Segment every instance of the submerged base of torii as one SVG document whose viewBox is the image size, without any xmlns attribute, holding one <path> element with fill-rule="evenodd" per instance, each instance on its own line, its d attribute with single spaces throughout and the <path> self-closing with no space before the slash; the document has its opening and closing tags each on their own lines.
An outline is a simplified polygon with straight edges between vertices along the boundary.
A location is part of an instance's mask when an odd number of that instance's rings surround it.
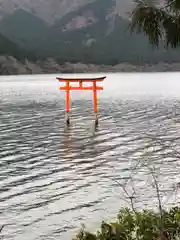
<svg viewBox="0 0 180 240">
<path fill-rule="evenodd" d="M 97 91 L 99 90 L 103 90 L 103 88 L 102 86 L 98 86 L 97 83 L 101 82 L 107 77 L 91 78 L 61 78 L 57 77 L 58 80 L 65 83 L 65 86 L 60 87 L 60 90 L 62 90 L 66 91 L 66 124 L 69 125 L 70 125 L 70 115 L 69 117 L 70 109 L 70 92 L 73 90 L 92 90 L 93 92 L 93 102 L 95 117 L 95 124 L 97 127 L 98 123 L 98 104 Z M 92 83 L 92 85 L 90 86 L 84 86 L 84 83 Z M 79 85 L 77 86 L 72 86 L 71 83 L 79 83 Z"/>
</svg>

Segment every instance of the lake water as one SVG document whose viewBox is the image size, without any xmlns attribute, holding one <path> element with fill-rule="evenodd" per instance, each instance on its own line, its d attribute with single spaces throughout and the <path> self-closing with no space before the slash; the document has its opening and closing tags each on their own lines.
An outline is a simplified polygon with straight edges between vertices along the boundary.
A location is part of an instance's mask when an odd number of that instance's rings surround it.
<svg viewBox="0 0 180 240">
<path fill-rule="evenodd" d="M 134 203 L 137 208 L 145 206 L 156 207 L 157 203 L 156 191 L 153 186 L 153 180 L 150 168 L 155 172 L 163 196 L 162 201 L 164 205 L 178 203 L 178 187 L 180 180 L 180 153 L 179 149 L 180 139 L 180 73 L 155 73 L 150 74 L 97 74 L 93 76 L 106 75 L 104 90 L 99 95 L 99 116 L 100 124 L 98 128 L 94 128 L 91 92 L 72 92 L 72 124 L 69 129 L 65 129 L 64 118 L 64 93 L 58 90 L 59 84 L 56 80 L 57 75 L 23 76 L 0 77 L 0 223 L 5 225 L 3 232 L 4 239 L 23 240 L 70 239 L 77 231 L 81 223 L 85 223 L 90 230 L 95 230 L 102 220 L 112 220 L 117 213 L 120 207 L 128 204 L 126 195 L 122 187 L 122 183 L 130 196 L 134 193 Z M 82 75 L 88 78 L 92 75 Z"/>
</svg>

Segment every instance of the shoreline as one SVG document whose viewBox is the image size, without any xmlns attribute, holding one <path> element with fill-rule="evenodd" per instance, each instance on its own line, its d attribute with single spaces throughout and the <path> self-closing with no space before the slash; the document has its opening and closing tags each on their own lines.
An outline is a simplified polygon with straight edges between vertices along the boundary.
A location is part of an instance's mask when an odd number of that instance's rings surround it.
<svg viewBox="0 0 180 240">
<path fill-rule="evenodd" d="M 180 63 L 166 63 L 162 62 L 155 64 L 150 64 L 134 65 L 130 63 L 121 63 L 113 66 L 107 65 L 84 64 L 82 63 L 71 63 L 67 62 L 63 64 L 59 64 L 52 59 L 48 59 L 45 61 L 40 61 L 33 63 L 27 60 L 23 63 L 19 61 L 13 57 L 9 56 L 0 56 L 0 76 L 13 75 L 17 75 L 48 74 L 52 74 L 57 72 L 65 74 L 82 73 L 101 73 L 99 72 L 108 73 L 136 73 L 171 72 L 176 72 L 180 71 Z"/>
</svg>

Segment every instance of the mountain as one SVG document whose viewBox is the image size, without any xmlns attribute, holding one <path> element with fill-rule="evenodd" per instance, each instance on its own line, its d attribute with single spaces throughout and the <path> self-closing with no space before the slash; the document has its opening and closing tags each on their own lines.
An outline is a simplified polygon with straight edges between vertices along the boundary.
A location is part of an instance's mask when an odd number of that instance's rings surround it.
<svg viewBox="0 0 180 240">
<path fill-rule="evenodd" d="M 82 6 L 83 6 L 95 0 L 0 0 L 0 19 L 6 16 L 7 15 L 11 14 L 18 9 L 23 9 L 37 16 L 45 21 L 49 23 L 53 23 L 55 20 L 64 16 L 68 13 L 78 9 Z M 116 11 L 117 11 L 122 15 L 126 14 L 126 13 L 132 6 L 132 0 L 116 0 Z"/>
<path fill-rule="evenodd" d="M 19 9 L 23 9 L 37 16 L 47 22 L 52 23 L 55 19 L 60 17 L 77 8 L 87 3 L 92 0 L 0 0 L 0 18 L 4 18 L 3 17 L 13 13 L 15 11 Z"/>
<path fill-rule="evenodd" d="M 163 42 L 159 49 L 153 49 L 149 44 L 148 38 L 142 34 L 137 34 L 135 33 L 131 34 L 128 28 L 130 23 L 128 19 L 122 18 L 117 11 L 117 0 L 96 0 L 76 10 L 71 12 L 62 18 L 57 20 L 53 26 L 53 32 L 51 36 L 51 48 L 50 45 L 48 54 L 56 57 L 58 61 L 63 63 L 68 57 L 68 61 L 75 62 L 80 61 L 85 63 L 106 64 L 115 64 L 124 62 L 139 63 L 147 62 L 154 63 L 161 61 L 180 61 L 180 50 L 164 50 Z"/>
<path fill-rule="evenodd" d="M 31 49 L 40 47 L 42 44 L 43 39 L 45 39 L 49 28 L 45 22 L 36 16 L 22 9 L 18 9 L 10 15 L 5 16 L 0 22 L 0 32 L 2 33 L 10 39 L 12 39 L 19 45 L 24 48 Z"/>
<path fill-rule="evenodd" d="M 21 54 L 21 51 L 19 47 L 14 43 L 5 37 L 1 34 L 0 35 L 0 55 L 9 54 L 17 55 Z"/>
<path fill-rule="evenodd" d="M 0 35 L 0 55 L 4 55 L 13 56 L 20 60 L 24 60 L 25 58 L 26 57 L 30 57 L 28 58 L 33 59 L 33 54 L 21 48 L 15 43 L 10 40 L 1 34 Z"/>
<path fill-rule="evenodd" d="M 36 52 L 36 58 L 55 58 L 59 63 L 70 62 L 78 62 L 100 64 L 108 64 L 113 65 L 124 62 L 139 64 L 146 62 L 151 63 L 156 63 L 160 61 L 173 62 L 180 61 L 180 52 L 178 49 L 174 50 L 165 50 L 163 44 L 157 49 L 153 49 L 149 44 L 147 37 L 142 34 L 130 33 L 128 27 L 130 21 L 126 18 L 122 17 L 122 11 L 121 6 L 128 9 L 132 3 L 130 0 L 103 0 L 94 0 L 58 1 L 68 4 L 73 8 L 66 14 L 57 16 L 53 18 L 53 23 L 48 22 L 43 20 L 41 16 L 38 12 L 28 8 L 29 4 L 33 5 L 34 1 L 26 0 L 6 0 L 7 2 L 16 3 L 16 10 L 2 18 L 0 22 L 0 32 L 8 38 L 14 40 L 24 50 Z M 42 5 L 41 7 L 43 10 L 47 3 L 54 2 L 41 0 Z M 79 7 L 72 7 L 72 2 Z M 51 12 L 51 8 L 45 10 Z"/>
</svg>

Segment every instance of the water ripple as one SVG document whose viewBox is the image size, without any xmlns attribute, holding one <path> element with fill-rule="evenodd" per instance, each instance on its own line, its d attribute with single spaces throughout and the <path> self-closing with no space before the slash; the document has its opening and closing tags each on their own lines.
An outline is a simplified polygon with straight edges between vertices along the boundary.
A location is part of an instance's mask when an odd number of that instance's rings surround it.
<svg viewBox="0 0 180 240">
<path fill-rule="evenodd" d="M 64 101 L 59 101 L 58 96 L 45 93 L 40 100 L 38 93 L 28 90 L 25 94 L 22 90 L 19 96 L 13 89 L 10 98 L 6 89 L 1 91 L 0 133 L 0 222 L 6 224 L 4 238 L 18 240 L 27 238 L 33 240 L 48 239 L 70 239 L 72 234 L 83 221 L 93 225 L 102 220 L 106 216 L 116 213 L 120 205 L 125 203 L 122 199 L 123 192 L 120 184 L 122 180 L 126 182 L 130 181 L 133 167 L 135 169 L 134 176 L 135 184 L 138 189 L 136 204 L 142 205 L 142 199 L 145 205 L 149 203 L 149 199 L 156 198 L 151 185 L 152 181 L 144 164 L 157 167 L 161 185 L 163 189 L 169 189 L 179 181 L 180 164 L 178 160 L 178 147 L 180 143 L 179 130 L 180 104 L 179 100 L 138 100 L 102 99 L 100 105 L 100 125 L 95 131 L 91 106 L 91 102 L 87 100 L 75 100 L 73 104 L 72 125 L 68 130 L 64 126 Z M 26 96 L 25 102 L 22 96 Z"/>
</svg>

